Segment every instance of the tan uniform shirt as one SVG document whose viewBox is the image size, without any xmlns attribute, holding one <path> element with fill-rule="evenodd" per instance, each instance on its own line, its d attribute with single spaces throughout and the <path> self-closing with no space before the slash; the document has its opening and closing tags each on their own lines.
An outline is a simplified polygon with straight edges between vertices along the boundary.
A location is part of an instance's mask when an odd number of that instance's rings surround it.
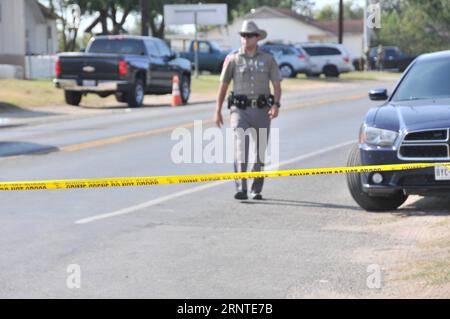
<svg viewBox="0 0 450 319">
<path fill-rule="evenodd" d="M 282 79 L 278 66 L 273 56 L 257 48 L 256 54 L 252 57 L 246 55 L 243 48 L 240 48 L 239 51 L 230 54 L 226 57 L 220 78 L 221 82 L 228 84 L 233 80 L 233 90 L 235 95 L 246 95 L 251 98 L 255 98 L 261 95 L 270 95 L 270 81 L 281 81 Z"/>
</svg>

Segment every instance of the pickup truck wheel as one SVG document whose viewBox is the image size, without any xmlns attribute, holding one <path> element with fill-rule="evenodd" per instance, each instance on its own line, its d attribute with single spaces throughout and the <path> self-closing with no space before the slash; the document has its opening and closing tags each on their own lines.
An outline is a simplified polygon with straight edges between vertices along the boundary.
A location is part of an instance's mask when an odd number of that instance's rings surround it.
<svg viewBox="0 0 450 319">
<path fill-rule="evenodd" d="M 65 99 L 66 103 L 70 105 L 77 106 L 80 104 L 82 97 L 82 93 L 80 92 L 64 90 Z"/>
<path fill-rule="evenodd" d="M 388 211 L 395 210 L 405 202 L 408 197 L 401 192 L 388 196 L 369 196 L 362 188 L 361 173 L 348 173 L 346 176 L 347 180 L 347 184 L 352 197 L 357 202 L 359 206 L 367 211 Z M 352 149 L 348 157 L 347 166 L 362 166 L 360 155 L 360 151 L 358 145 L 355 145 Z"/>
<path fill-rule="evenodd" d="M 190 96 L 190 89 L 191 91 L 190 84 L 190 78 L 187 76 L 182 76 L 180 82 L 180 91 L 181 99 L 183 104 L 187 104 Z"/>
<path fill-rule="evenodd" d="M 144 89 L 143 81 L 140 79 L 136 79 L 134 83 L 132 85 L 129 92 L 123 96 L 126 96 L 129 107 L 138 107 L 142 106 L 145 94 Z"/>
</svg>

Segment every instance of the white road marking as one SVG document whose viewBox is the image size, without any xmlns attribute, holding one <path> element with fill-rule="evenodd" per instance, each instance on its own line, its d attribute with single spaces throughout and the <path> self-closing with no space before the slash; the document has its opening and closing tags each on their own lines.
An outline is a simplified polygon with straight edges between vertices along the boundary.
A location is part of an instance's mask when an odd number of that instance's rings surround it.
<svg viewBox="0 0 450 319">
<path fill-rule="evenodd" d="M 78 220 L 74 224 L 87 224 L 96 221 L 128 214 L 174 199 L 186 195 L 201 191 L 233 181 L 234 180 L 229 180 L 225 181 L 218 181 L 195 187 L 151 200 L 140 204 L 116 211 L 109 213 L 102 214 Z M 356 141 L 352 140 L 325 148 L 317 151 L 295 157 L 279 163 L 278 167 L 284 166 L 329 152 L 355 143 Z M 274 169 L 274 166 L 268 166 L 266 170 Z"/>
</svg>

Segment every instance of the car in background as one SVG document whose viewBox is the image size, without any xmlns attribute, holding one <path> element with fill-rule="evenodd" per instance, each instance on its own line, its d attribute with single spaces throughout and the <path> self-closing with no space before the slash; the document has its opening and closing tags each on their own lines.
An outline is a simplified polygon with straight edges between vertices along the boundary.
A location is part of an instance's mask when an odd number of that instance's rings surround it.
<svg viewBox="0 0 450 319">
<path fill-rule="evenodd" d="M 304 50 L 309 57 L 310 67 L 309 76 L 316 77 L 323 74 L 327 77 L 337 77 L 342 73 L 354 71 L 353 61 L 350 53 L 343 45 L 330 43 L 329 44 L 323 43 L 302 43 L 294 45 L 295 47 Z"/>
<path fill-rule="evenodd" d="M 260 49 L 273 55 L 279 67 L 282 76 L 288 78 L 295 78 L 298 73 L 310 73 L 309 58 L 301 48 L 297 48 L 291 45 L 284 44 L 280 44 L 268 42 L 260 46 Z"/>
<path fill-rule="evenodd" d="M 371 108 L 367 113 L 360 129 L 359 142 L 352 150 L 348 158 L 348 166 L 395 164 L 424 162 L 429 163 L 450 162 L 450 50 L 420 55 L 407 69 L 388 98 L 387 89 L 374 89 L 369 92 L 370 99 L 387 101 L 380 106 Z M 427 168 L 395 171 L 354 173 L 347 174 L 347 184 L 353 199 L 366 211 L 384 211 L 396 209 L 403 204 L 410 194 L 425 196 L 448 196 L 450 192 L 450 169 L 444 165 Z"/>
<path fill-rule="evenodd" d="M 75 106 L 79 105 L 84 95 L 92 93 L 104 97 L 114 94 L 118 102 L 125 102 L 131 107 L 138 107 L 142 105 L 145 94 L 168 94 L 172 92 L 172 81 L 175 74 L 179 77 L 180 94 L 183 104 L 187 103 L 190 95 L 191 65 L 188 60 L 178 57 L 168 46 L 166 42 L 158 38 L 134 36 L 99 36 L 91 39 L 84 53 L 63 53 L 58 55 L 55 67 L 56 77 L 54 81 L 56 87 L 64 90 L 64 94 L 66 103 Z"/>
<path fill-rule="evenodd" d="M 225 58 L 229 54 L 231 50 L 222 50 L 216 42 L 204 40 L 198 40 L 198 55 L 199 71 L 207 71 L 213 73 L 220 73 L 222 69 Z M 192 68 L 195 68 L 195 41 L 191 41 L 189 46 L 189 50 L 185 52 L 180 52 L 180 57 L 187 59 L 192 62 Z"/>
<path fill-rule="evenodd" d="M 384 49 L 384 57 L 382 61 L 384 71 L 385 70 L 398 71 L 403 72 L 409 65 L 418 55 L 408 55 L 403 53 L 398 47 L 392 46 L 385 46 Z M 372 71 L 377 69 L 377 53 L 378 47 L 372 47 L 369 52 L 369 67 Z"/>
</svg>

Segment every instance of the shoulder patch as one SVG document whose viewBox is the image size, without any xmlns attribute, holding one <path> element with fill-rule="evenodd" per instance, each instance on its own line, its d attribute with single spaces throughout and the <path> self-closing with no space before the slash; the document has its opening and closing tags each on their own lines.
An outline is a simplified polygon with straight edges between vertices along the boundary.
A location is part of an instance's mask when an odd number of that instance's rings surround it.
<svg viewBox="0 0 450 319">
<path fill-rule="evenodd" d="M 233 57 L 232 58 L 232 54 L 231 56 L 230 54 L 226 56 L 223 64 L 223 69 L 226 69 L 228 66 Z"/>
<path fill-rule="evenodd" d="M 227 67 L 230 62 L 234 59 L 235 55 L 235 53 L 238 51 L 233 51 L 235 52 L 230 52 L 225 58 L 223 66 L 224 68 Z"/>
</svg>

